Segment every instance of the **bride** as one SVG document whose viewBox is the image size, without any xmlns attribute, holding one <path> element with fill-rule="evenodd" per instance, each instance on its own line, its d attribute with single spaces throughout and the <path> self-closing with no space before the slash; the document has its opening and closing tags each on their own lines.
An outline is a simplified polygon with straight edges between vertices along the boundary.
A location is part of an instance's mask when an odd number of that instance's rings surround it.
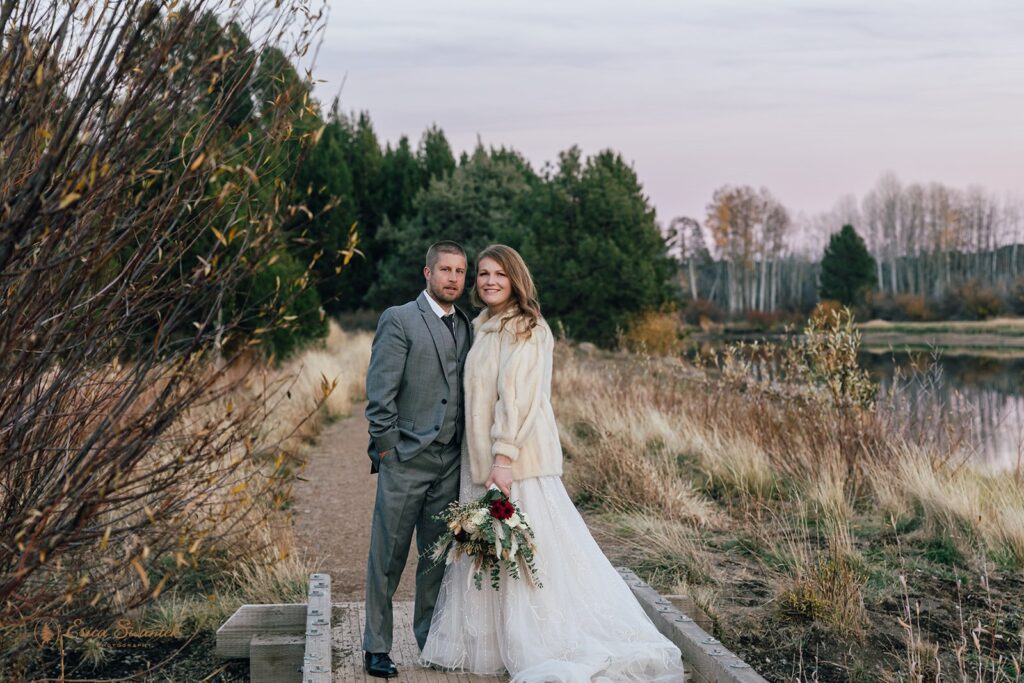
<svg viewBox="0 0 1024 683">
<path fill-rule="evenodd" d="M 421 659 L 423 665 L 480 674 L 510 673 L 513 683 L 680 683 L 684 677 L 679 649 L 658 632 L 590 534 L 562 484 L 562 453 L 550 398 L 553 346 L 552 332 L 542 317 L 532 278 L 521 256 L 509 246 L 491 245 L 479 254 L 473 304 L 486 307 L 473 322 L 475 335 L 465 366 L 466 434 L 462 457 L 461 502 L 479 498 L 489 485 L 495 485 L 527 514 L 535 534 L 537 566 L 543 589 L 503 576 L 500 590 L 473 588 L 471 560 L 465 555 L 447 566 Z"/>
</svg>

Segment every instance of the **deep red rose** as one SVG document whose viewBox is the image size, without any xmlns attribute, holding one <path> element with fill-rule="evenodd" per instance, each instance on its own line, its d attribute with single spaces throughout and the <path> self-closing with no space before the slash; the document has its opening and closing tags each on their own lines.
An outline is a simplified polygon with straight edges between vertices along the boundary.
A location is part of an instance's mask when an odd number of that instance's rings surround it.
<svg viewBox="0 0 1024 683">
<path fill-rule="evenodd" d="M 501 520 L 509 519 L 515 512 L 515 506 L 506 500 L 496 500 L 491 503 L 490 508 L 490 513 L 492 517 Z"/>
</svg>

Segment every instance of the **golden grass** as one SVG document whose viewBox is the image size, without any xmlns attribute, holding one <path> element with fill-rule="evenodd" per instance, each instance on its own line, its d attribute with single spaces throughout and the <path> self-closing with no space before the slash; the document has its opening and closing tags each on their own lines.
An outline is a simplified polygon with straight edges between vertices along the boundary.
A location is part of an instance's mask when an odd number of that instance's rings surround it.
<svg viewBox="0 0 1024 683">
<path fill-rule="evenodd" d="M 619 507 L 649 512 L 663 510 L 666 517 L 707 527 L 717 513 L 707 496 L 733 498 L 751 510 L 773 498 L 799 499 L 839 519 L 849 520 L 855 506 L 867 504 L 901 518 L 921 506 L 929 530 L 980 542 L 1013 562 L 1024 565 L 1024 486 L 1014 476 L 943 465 L 963 458 L 927 452 L 899 433 L 890 433 L 868 410 L 845 413 L 827 402 L 775 400 L 750 389 L 680 371 L 676 366 L 620 356 L 591 357 L 561 344 L 553 386 L 553 399 L 569 463 L 567 479 L 574 488 Z"/>
<path fill-rule="evenodd" d="M 373 335 L 365 332 L 346 333 L 333 320 L 325 343 L 309 347 L 277 368 L 260 367 L 242 370 L 245 380 L 235 392 L 183 418 L 177 429 L 201 429 L 222 419 L 223 412 L 230 403 L 238 410 L 250 403 L 264 410 L 252 449 L 257 453 L 263 445 L 274 445 L 277 456 L 268 451 L 263 460 L 246 457 L 232 475 L 237 483 L 194 512 L 196 528 L 233 524 L 236 528 L 231 547 L 224 548 L 215 587 L 208 595 L 172 590 L 146 609 L 145 621 L 158 624 L 190 624 L 203 630 L 215 630 L 240 604 L 304 602 L 309 574 L 317 571 L 321 560 L 296 551 L 288 514 L 279 510 L 288 491 L 277 492 L 278 500 L 266 500 L 256 505 L 238 505 L 245 496 L 260 495 L 241 483 L 278 473 L 283 464 L 300 459 L 304 450 L 329 421 L 350 413 L 354 402 L 365 397 L 365 374 Z M 211 463 L 212 472 L 224 463 Z M 334 387 L 324 399 L 325 387 Z M 230 458 L 245 456 L 236 450 Z"/>
</svg>

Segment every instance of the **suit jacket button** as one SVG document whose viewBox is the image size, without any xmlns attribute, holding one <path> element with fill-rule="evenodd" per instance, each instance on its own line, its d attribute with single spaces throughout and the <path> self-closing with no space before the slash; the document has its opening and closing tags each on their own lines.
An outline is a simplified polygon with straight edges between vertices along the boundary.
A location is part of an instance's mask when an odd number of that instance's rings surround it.
<svg viewBox="0 0 1024 683">
<path fill-rule="evenodd" d="M 434 431 L 438 431 L 440 430 L 440 426 L 439 425 L 435 425 L 434 429 L 436 430 Z"/>
<path fill-rule="evenodd" d="M 447 404 L 447 399 L 442 399 L 441 402 L 443 404 Z"/>
</svg>

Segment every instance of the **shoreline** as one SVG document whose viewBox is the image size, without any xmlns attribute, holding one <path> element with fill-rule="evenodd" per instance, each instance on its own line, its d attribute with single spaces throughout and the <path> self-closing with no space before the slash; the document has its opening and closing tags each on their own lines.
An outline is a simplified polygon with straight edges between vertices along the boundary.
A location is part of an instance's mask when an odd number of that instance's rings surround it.
<svg viewBox="0 0 1024 683">
<path fill-rule="evenodd" d="M 1024 318 L 998 318 L 986 321 L 898 322 L 875 320 L 854 324 L 860 334 L 861 348 L 866 352 L 876 354 L 891 352 L 927 352 L 938 351 L 947 356 L 973 356 L 997 358 L 1013 358 L 1024 357 Z M 741 323 L 734 326 L 723 324 L 716 325 L 717 330 L 707 331 L 691 328 L 686 341 L 698 344 L 717 344 L 746 341 L 779 341 L 791 336 L 799 336 L 800 332 L 759 331 L 746 328 Z"/>
</svg>

